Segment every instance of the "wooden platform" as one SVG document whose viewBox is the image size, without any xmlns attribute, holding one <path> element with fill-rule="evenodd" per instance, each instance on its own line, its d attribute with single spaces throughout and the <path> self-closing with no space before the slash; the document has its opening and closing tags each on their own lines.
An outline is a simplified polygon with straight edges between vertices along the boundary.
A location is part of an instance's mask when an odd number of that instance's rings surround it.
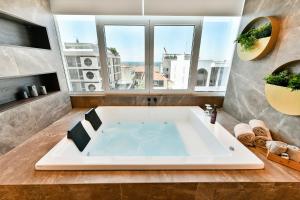
<svg viewBox="0 0 300 200">
<path fill-rule="evenodd" d="M 182 200 L 187 199 L 266 199 L 278 199 L 282 198 L 289 199 L 300 199 L 300 172 L 286 167 L 266 159 L 264 154 L 254 148 L 250 149 L 265 163 L 265 170 L 213 170 L 191 171 L 35 171 L 34 164 L 56 144 L 65 136 L 67 130 L 77 122 L 83 118 L 83 114 L 88 109 L 73 109 L 71 112 L 60 120 L 54 123 L 8 153 L 0 157 L 0 199 L 42 199 L 46 196 L 50 199 L 94 199 L 101 196 L 99 199 L 174 199 Z M 230 131 L 237 122 L 235 119 L 223 112 L 219 112 L 218 121 L 226 128 Z"/>
</svg>

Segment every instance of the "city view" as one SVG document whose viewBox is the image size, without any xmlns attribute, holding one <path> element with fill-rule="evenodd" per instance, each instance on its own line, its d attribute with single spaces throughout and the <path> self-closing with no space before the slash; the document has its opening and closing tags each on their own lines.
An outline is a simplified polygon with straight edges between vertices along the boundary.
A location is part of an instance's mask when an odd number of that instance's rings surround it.
<svg viewBox="0 0 300 200">
<path fill-rule="evenodd" d="M 145 80 L 150 77 L 145 76 L 145 33 L 145 26 L 125 26 L 105 25 L 106 52 L 106 63 L 108 74 L 109 90 L 141 90 L 145 89 Z M 65 66 L 68 74 L 70 89 L 74 92 L 87 92 L 102 91 L 104 86 L 100 70 L 101 66 L 99 55 L 99 50 L 95 28 L 94 19 L 79 21 L 90 30 L 87 34 L 83 29 L 77 30 L 79 22 L 72 22 L 58 21 L 61 34 L 62 45 L 64 49 Z M 191 55 L 194 26 L 155 26 L 154 33 L 154 55 L 153 80 L 152 89 L 188 89 L 190 74 Z M 195 91 L 225 91 L 230 69 L 232 56 L 232 52 L 228 51 L 229 47 L 234 45 L 233 29 L 235 24 L 231 21 L 214 21 L 206 20 L 203 25 L 202 37 L 207 38 L 201 43 L 197 70 Z M 222 28 L 222 31 L 228 32 L 226 37 L 231 36 L 231 41 L 221 36 L 219 30 L 215 30 L 215 27 Z"/>
</svg>

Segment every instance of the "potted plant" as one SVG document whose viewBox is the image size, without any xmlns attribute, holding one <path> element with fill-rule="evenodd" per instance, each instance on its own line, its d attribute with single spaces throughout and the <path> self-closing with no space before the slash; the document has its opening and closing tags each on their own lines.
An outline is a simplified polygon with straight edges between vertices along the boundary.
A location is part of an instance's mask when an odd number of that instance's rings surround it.
<svg viewBox="0 0 300 200">
<path fill-rule="evenodd" d="M 259 17 L 250 22 L 245 28 L 235 41 L 237 44 L 237 50 L 239 57 L 243 60 L 252 60 L 261 58 L 268 54 L 272 50 L 275 45 L 277 38 L 279 30 L 279 22 L 276 18 L 272 17 Z M 261 25 L 257 26 L 258 22 L 263 22 Z"/>
<path fill-rule="evenodd" d="M 278 73 L 274 73 L 266 76 L 265 79 L 266 83 L 265 87 L 265 91 L 266 97 L 271 106 L 277 110 L 283 113 L 291 115 L 300 115 L 300 73 L 298 74 L 291 73 L 287 70 L 285 70 Z"/>
<path fill-rule="evenodd" d="M 266 23 L 256 28 L 252 28 L 244 33 L 241 33 L 236 40 L 237 43 L 239 43 L 244 51 L 248 51 L 254 48 L 257 41 L 258 40 L 262 38 L 270 37 L 272 32 L 272 27 L 271 23 Z"/>
</svg>

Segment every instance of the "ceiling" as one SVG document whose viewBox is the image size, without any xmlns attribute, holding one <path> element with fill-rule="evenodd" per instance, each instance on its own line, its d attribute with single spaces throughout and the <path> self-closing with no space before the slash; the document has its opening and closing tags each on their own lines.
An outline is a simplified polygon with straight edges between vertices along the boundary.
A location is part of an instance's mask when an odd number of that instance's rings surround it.
<svg viewBox="0 0 300 200">
<path fill-rule="evenodd" d="M 51 9 L 54 14 L 72 14 L 95 15 L 144 15 L 155 16 L 159 15 L 168 16 L 240 16 L 242 13 L 245 0 L 50 0 Z"/>
</svg>

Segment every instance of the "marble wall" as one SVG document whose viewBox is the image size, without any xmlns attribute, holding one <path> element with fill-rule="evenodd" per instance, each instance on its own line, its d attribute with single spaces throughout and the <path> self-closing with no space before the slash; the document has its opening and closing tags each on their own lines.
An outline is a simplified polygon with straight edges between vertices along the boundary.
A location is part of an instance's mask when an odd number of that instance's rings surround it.
<svg viewBox="0 0 300 200">
<path fill-rule="evenodd" d="M 14 108 L 0 113 L 0 155 L 6 152 L 21 143 L 35 133 L 44 128 L 67 113 L 71 108 L 66 79 L 64 73 L 63 65 L 61 57 L 53 18 L 50 12 L 50 6 L 48 0 L 0 0 L 0 12 L 4 12 L 47 27 L 48 34 L 51 46 L 51 50 L 38 49 L 32 48 L 0 45 L 0 77 L 20 76 L 25 75 L 53 72 L 57 72 L 58 77 L 60 84 L 61 92 L 40 99 Z"/>
<path fill-rule="evenodd" d="M 87 108 L 101 106 L 148 106 L 146 105 L 155 106 L 199 106 L 204 107 L 208 103 L 212 105 L 216 104 L 220 107 L 222 106 L 224 97 L 222 96 L 199 96 L 195 95 L 171 94 L 140 94 L 110 94 L 112 95 L 96 96 L 86 96 L 82 95 L 78 96 L 71 96 L 71 101 L 73 108 L 79 107 L 80 108 Z M 155 103 L 154 97 L 157 101 Z M 150 99 L 150 101 L 147 100 Z"/>
<path fill-rule="evenodd" d="M 296 59 L 300 59 L 300 41 L 299 37 L 300 33 L 300 1 L 296 0 L 246 0 L 241 25 L 241 31 L 246 25 L 250 21 L 254 18 L 261 16 L 276 16 L 280 18 L 281 22 L 281 28 L 278 40 L 274 50 L 266 57 L 260 60 L 246 62 L 239 59 L 235 52 L 227 91 L 224 102 L 224 109 L 229 113 L 238 119 L 244 122 L 248 122 L 251 118 L 256 118 L 264 120 L 274 133 L 275 139 L 280 139 L 287 142 L 300 146 L 300 117 L 284 115 L 278 112 L 271 107 L 266 100 L 264 93 L 264 79 L 265 75 L 269 74 L 279 66 L 285 63 Z"/>
</svg>

